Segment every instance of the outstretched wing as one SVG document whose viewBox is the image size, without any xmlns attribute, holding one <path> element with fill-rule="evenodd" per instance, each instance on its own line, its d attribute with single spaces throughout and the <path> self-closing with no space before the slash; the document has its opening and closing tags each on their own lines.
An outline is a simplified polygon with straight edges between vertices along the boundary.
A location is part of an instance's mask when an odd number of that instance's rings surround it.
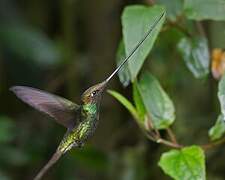
<svg viewBox="0 0 225 180">
<path fill-rule="evenodd" d="M 74 127 L 75 123 L 75 118 L 79 118 L 80 117 L 76 117 L 80 109 L 80 106 L 66 99 L 49 93 L 41 90 L 29 87 L 21 86 L 14 86 L 10 88 L 11 91 L 15 93 L 17 97 L 21 99 L 24 102 L 28 104 L 34 108 L 42 112 L 47 114 L 52 117 L 60 124 L 68 128 Z"/>
</svg>

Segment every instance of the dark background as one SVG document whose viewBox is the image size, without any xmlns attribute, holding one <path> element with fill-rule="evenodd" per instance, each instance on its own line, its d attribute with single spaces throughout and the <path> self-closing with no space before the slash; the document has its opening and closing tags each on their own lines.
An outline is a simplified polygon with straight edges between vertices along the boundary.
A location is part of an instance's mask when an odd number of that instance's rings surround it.
<svg viewBox="0 0 225 180">
<path fill-rule="evenodd" d="M 39 88 L 60 95 L 80 104 L 80 96 L 85 89 L 92 85 L 101 81 L 115 69 L 116 49 L 121 37 L 121 30 L 120 17 L 124 7 L 131 4 L 148 4 L 152 1 L 130 0 L 25 0 L 0 0 L 0 180 L 21 179 L 31 179 L 51 156 L 65 133 L 65 129 L 46 116 L 34 110 L 17 99 L 8 89 L 14 85 L 24 85 Z M 101 109 L 100 122 L 94 137 L 90 139 L 83 149 L 75 149 L 69 152 L 50 170 L 45 179 L 81 180 L 100 179 L 142 180 L 146 179 L 159 180 L 169 179 L 157 165 L 161 153 L 167 151 L 166 147 L 154 143 L 146 139 L 127 111 L 109 95 L 105 93 Z M 159 80 L 174 102 L 176 109 L 177 118 L 173 127 L 179 141 L 183 144 L 205 144 L 208 140 L 207 131 L 215 122 L 219 109 L 217 97 L 217 83 L 210 77 L 205 80 L 196 80 L 187 69 L 176 51 L 175 43 L 178 35 L 176 28 L 166 31 L 162 31 L 144 67 L 149 69 Z M 209 180 L 221 180 L 225 178 L 225 152 L 225 146 L 221 146 L 207 152 L 207 174 Z M 224 23 L 220 22 L 215 23 L 208 21 L 203 23 L 209 42 L 210 49 L 217 47 L 224 48 Z M 129 98 L 131 94 L 131 88 L 122 88 L 117 77 L 111 83 L 109 88 L 117 90 Z"/>
</svg>

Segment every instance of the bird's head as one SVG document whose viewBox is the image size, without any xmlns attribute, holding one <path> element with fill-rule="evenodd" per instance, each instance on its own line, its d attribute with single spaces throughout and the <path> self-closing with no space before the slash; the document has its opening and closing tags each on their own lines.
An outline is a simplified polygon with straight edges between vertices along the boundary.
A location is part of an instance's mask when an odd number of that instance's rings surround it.
<svg viewBox="0 0 225 180">
<path fill-rule="evenodd" d="M 107 82 L 105 81 L 101 83 L 99 83 L 97 84 L 92 86 L 85 91 L 82 95 L 82 98 L 81 99 L 84 104 L 93 104 L 99 102 L 100 102 L 101 98 L 107 84 Z"/>
</svg>

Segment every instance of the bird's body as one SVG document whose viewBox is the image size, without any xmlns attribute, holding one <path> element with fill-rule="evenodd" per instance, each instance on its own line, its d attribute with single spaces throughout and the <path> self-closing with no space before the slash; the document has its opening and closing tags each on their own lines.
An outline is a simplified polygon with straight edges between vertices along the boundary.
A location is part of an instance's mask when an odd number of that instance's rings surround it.
<svg viewBox="0 0 225 180">
<path fill-rule="evenodd" d="M 78 105 L 66 99 L 50 93 L 37 89 L 29 87 L 21 86 L 13 86 L 10 90 L 14 92 L 17 97 L 34 108 L 50 116 L 58 123 L 62 125 L 67 128 L 67 131 L 54 154 L 47 164 L 42 168 L 34 179 L 36 180 L 40 180 L 46 172 L 61 156 L 74 147 L 81 147 L 93 134 L 96 129 L 98 123 L 99 117 L 99 111 L 102 95 L 107 85 L 110 80 L 122 67 L 128 60 L 137 50 L 143 43 L 149 35 L 155 26 L 161 19 L 165 15 L 163 14 L 157 19 L 149 30 L 131 52 L 109 77 L 101 83 L 99 83 L 89 88 L 83 93 L 81 98 L 82 104 Z"/>
<path fill-rule="evenodd" d="M 82 105 L 80 111 L 81 111 L 80 122 L 77 126 L 75 126 L 72 130 L 65 134 L 64 138 L 63 139 L 58 147 L 58 151 L 65 153 L 65 152 L 69 150 L 73 147 L 82 147 L 85 142 L 91 137 L 96 129 L 98 123 L 99 117 L 99 113 L 98 108 L 96 104 L 90 104 L 86 105 Z"/>
<path fill-rule="evenodd" d="M 59 145 L 56 151 L 53 155 L 51 159 L 49 161 L 42 169 L 35 178 L 34 180 L 39 180 L 52 165 L 58 161 L 60 157 L 72 148 L 77 147 L 82 147 L 85 142 L 92 136 L 95 131 L 96 130 L 99 119 L 99 113 L 98 108 L 99 105 L 95 103 L 91 103 L 89 104 L 85 104 L 81 105 L 78 109 L 77 108 L 75 114 L 77 114 L 78 115 L 76 121 L 78 121 L 77 125 L 75 125 L 72 129 L 68 129 L 62 140 Z"/>
</svg>

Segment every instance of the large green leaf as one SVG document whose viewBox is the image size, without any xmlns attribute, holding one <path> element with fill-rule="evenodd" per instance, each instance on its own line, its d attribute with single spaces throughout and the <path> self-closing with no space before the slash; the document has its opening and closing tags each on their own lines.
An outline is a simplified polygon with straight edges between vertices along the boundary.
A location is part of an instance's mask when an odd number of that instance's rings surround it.
<svg viewBox="0 0 225 180">
<path fill-rule="evenodd" d="M 129 6 L 124 9 L 122 16 L 123 37 L 125 46 L 125 51 L 127 56 L 142 38 L 149 29 L 160 16 L 165 10 L 162 6 L 154 6 L 150 7 L 138 5 L 132 5 L 134 6 Z M 155 27 L 151 33 L 144 43 L 131 58 L 129 62 L 128 63 L 128 67 L 130 75 L 132 81 L 135 79 L 143 64 L 154 43 L 159 32 L 165 19 L 165 17 L 163 17 Z"/>
<path fill-rule="evenodd" d="M 175 118 L 175 109 L 173 103 L 169 97 L 166 93 L 162 88 L 157 79 L 147 72 L 146 72 L 142 74 L 140 79 L 137 83 L 137 85 L 139 92 L 141 96 L 146 109 L 153 122 L 154 127 L 158 129 L 162 129 L 166 128 L 174 122 Z"/>
<path fill-rule="evenodd" d="M 220 138 L 224 135 L 225 131 L 225 123 L 223 115 L 219 115 L 215 124 L 211 129 L 210 127 L 209 134 L 211 140 L 216 140 Z"/>
<path fill-rule="evenodd" d="M 196 78 L 202 78 L 206 76 L 209 72 L 209 63 L 210 59 L 208 50 L 208 46 L 206 38 L 202 37 L 192 38 L 194 39 L 187 38 L 185 37 L 181 39 L 178 45 L 178 49 L 182 56 L 186 64 L 189 69 L 193 74 Z"/>
<path fill-rule="evenodd" d="M 184 3 L 185 1 L 184 5 L 185 13 L 189 19 L 202 20 L 208 19 L 215 20 L 225 20 L 225 0 L 185 0 Z"/>
<path fill-rule="evenodd" d="M 224 74 L 219 83 L 218 92 L 218 96 L 220 104 L 221 110 L 223 117 L 225 117 L 225 74 Z"/>
<path fill-rule="evenodd" d="M 118 73 L 120 81 L 123 85 L 125 87 L 129 85 L 130 81 L 130 77 L 129 72 L 128 65 L 126 62 L 123 66 L 123 67 Z M 121 42 L 120 42 L 118 47 L 116 57 L 117 65 L 118 67 L 121 62 L 122 64 L 122 62 L 126 56 L 125 51 L 124 42 L 122 39 Z"/>
<path fill-rule="evenodd" d="M 161 157 L 159 162 L 159 166 L 163 169 L 163 171 L 174 179 L 177 180 L 204 180 L 206 179 L 205 170 L 205 158 L 203 150 L 200 147 L 196 146 L 190 146 L 192 147 L 187 147 L 180 150 L 170 150 L 169 152 L 163 153 Z"/>
</svg>

